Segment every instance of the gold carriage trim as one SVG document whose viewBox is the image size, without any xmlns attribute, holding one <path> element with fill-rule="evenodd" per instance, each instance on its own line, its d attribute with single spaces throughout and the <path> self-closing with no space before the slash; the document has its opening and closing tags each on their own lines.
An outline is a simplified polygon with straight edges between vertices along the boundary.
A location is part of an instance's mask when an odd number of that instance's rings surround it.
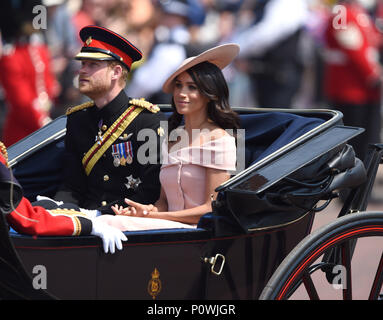
<svg viewBox="0 0 383 320">
<path fill-rule="evenodd" d="M 66 114 L 67 116 L 73 113 L 90 107 L 94 106 L 94 102 L 93 101 L 90 101 L 86 102 L 77 106 L 68 108 L 66 112 Z"/>
<path fill-rule="evenodd" d="M 160 111 L 160 108 L 158 107 L 159 106 L 151 103 L 152 102 L 147 101 L 143 98 L 139 99 L 133 99 L 129 100 L 129 104 L 132 105 L 140 107 L 148 110 L 153 113 L 156 113 Z"/>
</svg>

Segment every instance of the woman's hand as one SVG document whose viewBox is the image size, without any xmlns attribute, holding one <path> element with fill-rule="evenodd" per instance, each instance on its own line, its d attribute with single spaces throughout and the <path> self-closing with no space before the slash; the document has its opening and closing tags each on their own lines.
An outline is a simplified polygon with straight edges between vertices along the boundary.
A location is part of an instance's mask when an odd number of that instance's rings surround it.
<svg viewBox="0 0 383 320">
<path fill-rule="evenodd" d="M 116 215 L 132 215 L 141 217 L 146 216 L 153 212 L 158 212 L 158 210 L 155 206 L 151 204 L 147 205 L 141 204 L 125 198 L 124 200 L 128 205 L 128 207 L 126 207 L 118 206 L 117 204 L 111 207 L 113 211 Z"/>
</svg>

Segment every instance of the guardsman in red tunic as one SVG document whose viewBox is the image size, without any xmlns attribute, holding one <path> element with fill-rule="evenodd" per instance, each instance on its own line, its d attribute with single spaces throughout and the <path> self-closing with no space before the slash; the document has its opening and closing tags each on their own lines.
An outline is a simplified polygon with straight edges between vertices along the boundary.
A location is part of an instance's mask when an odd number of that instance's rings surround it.
<svg viewBox="0 0 383 320">
<path fill-rule="evenodd" d="M 333 8 L 333 15 L 328 22 L 325 35 L 326 39 L 324 89 L 331 108 L 342 111 L 345 125 L 364 127 L 367 131 L 351 141 L 358 157 L 363 158 L 367 150 L 368 143 L 378 143 L 380 135 L 380 113 L 381 67 L 379 61 L 379 48 L 381 44 L 381 37 L 365 8 L 357 1 L 340 1 L 337 6 Z"/>
<path fill-rule="evenodd" d="M 90 219 L 84 212 L 62 208 L 58 208 L 50 211 L 39 206 L 33 206 L 27 198 L 23 197 L 21 188 L 17 181 L 12 176 L 7 164 L 7 152 L 4 144 L 0 142 L 0 177 L 1 195 L 4 199 L 0 202 L 2 213 L 6 214 L 6 220 L 13 229 L 22 234 L 45 236 L 69 236 L 94 235 L 102 237 L 105 253 L 109 252 L 114 253 L 116 247 L 121 250 L 123 241 L 127 240 L 124 234 L 117 229 L 107 225 L 96 219 Z M 9 193 L 6 191 L 13 187 L 13 203 L 8 203 Z"/>
<path fill-rule="evenodd" d="M 0 84 L 3 89 L 7 113 L 2 134 L 2 142 L 9 146 L 40 128 L 50 120 L 50 111 L 54 99 L 57 95 L 60 88 L 51 68 L 50 52 L 39 27 L 34 24 L 36 16 L 35 8 L 41 4 L 41 0 L 22 0 L 18 1 L 2 0 L 0 4 L 0 30 L 3 43 L 0 58 Z"/>
<path fill-rule="evenodd" d="M 50 111 L 53 99 L 57 92 L 57 85 L 56 80 L 50 68 L 50 58 L 47 46 L 42 43 L 33 43 L 32 37 L 28 37 L 27 39 L 17 40 L 13 43 L 7 44 L 3 47 L 3 53 L 0 59 L 0 81 L 4 90 L 7 108 L 7 115 L 4 126 L 3 137 L 4 143 L 9 146 L 40 128 L 50 120 Z"/>
</svg>

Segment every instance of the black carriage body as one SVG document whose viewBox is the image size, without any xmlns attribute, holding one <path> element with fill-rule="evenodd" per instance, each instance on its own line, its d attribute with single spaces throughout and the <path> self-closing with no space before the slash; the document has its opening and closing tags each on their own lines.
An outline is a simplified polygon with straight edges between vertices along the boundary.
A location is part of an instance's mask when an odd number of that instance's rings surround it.
<svg viewBox="0 0 383 320">
<path fill-rule="evenodd" d="M 43 266 L 46 273 L 46 288 L 49 293 L 60 299 L 148 299 L 165 300 L 190 299 L 254 299 L 258 297 L 266 283 L 282 260 L 310 230 L 312 214 L 309 214 L 298 222 L 286 227 L 262 232 L 219 238 L 213 238 L 210 232 L 205 230 L 171 230 L 152 232 L 126 232 L 129 238 L 123 249 L 112 255 L 103 253 L 98 240 L 92 237 L 84 237 L 80 239 L 61 237 L 31 239 L 27 236 L 15 235 L 12 239 L 17 252 L 28 274 L 37 281 L 41 275 L 37 266 Z M 204 260 L 215 256 L 220 253 L 226 258 L 221 275 L 216 275 L 211 272 L 212 265 Z M 161 288 L 156 290 L 151 284 L 155 280 L 161 284 Z M 216 269 L 220 269 L 222 261 L 217 260 Z"/>
<path fill-rule="evenodd" d="M 152 230 L 126 233 L 128 239 L 122 251 L 112 254 L 104 254 L 100 239 L 91 236 L 71 237 L 33 237 L 3 230 L 1 237 L 9 241 L 8 256 L 13 256 L 13 264 L 18 263 L 18 270 L 24 269 L 26 275 L 17 287 L 22 293 L 34 288 L 41 272 L 45 272 L 46 286 L 44 292 L 60 299 L 256 299 L 275 270 L 287 254 L 310 232 L 314 215 L 313 210 L 302 210 L 298 212 L 274 212 L 261 215 L 254 209 L 252 200 L 298 170 L 315 161 L 342 145 L 348 140 L 360 133 L 361 129 L 342 126 L 341 113 L 327 110 L 254 109 L 238 108 L 246 133 L 246 168 L 219 187 L 219 200 L 213 205 L 214 211 L 202 218 L 197 229 Z M 25 196 L 33 200 L 37 194 L 52 196 L 61 180 L 62 153 L 66 119 L 62 117 L 8 149 L 10 162 L 15 176 L 24 188 Z M 264 134 L 274 136 L 266 146 L 257 147 L 265 140 L 263 134 L 254 133 L 252 127 L 265 127 Z M 275 115 L 281 116 L 280 127 L 275 129 L 268 122 Z M 304 126 L 298 130 L 289 128 L 296 120 Z M 7 290 L 0 289 L 3 298 L 12 297 Z M 1 273 L 0 282 L 5 283 L 6 273 Z M 281 137 L 281 133 L 288 133 L 287 137 Z"/>
</svg>

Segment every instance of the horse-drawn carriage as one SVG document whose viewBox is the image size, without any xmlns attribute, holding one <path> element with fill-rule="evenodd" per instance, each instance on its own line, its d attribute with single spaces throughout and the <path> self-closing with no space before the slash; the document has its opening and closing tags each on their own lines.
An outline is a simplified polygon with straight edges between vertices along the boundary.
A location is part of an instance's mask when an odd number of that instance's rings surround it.
<svg viewBox="0 0 383 320">
<path fill-rule="evenodd" d="M 123 249 L 112 255 L 103 253 L 100 239 L 93 236 L 65 237 L 35 237 L 19 234 L 7 226 L 4 214 L 0 215 L 0 298 L 115 299 L 286 299 L 299 287 L 304 287 L 311 298 L 318 298 L 311 276 L 313 272 L 322 272 L 330 284 L 336 283 L 338 274 L 335 266 L 342 266 L 345 271 L 347 283 L 344 287 L 344 298 L 352 298 L 351 264 L 356 238 L 383 235 L 383 213 L 365 212 L 382 154 L 380 145 L 372 146 L 363 163 L 354 154 L 347 142 L 364 129 L 344 126 L 340 112 L 328 110 L 267 109 L 237 108 L 245 133 L 243 143 L 238 145 L 238 154 L 245 166 L 229 180 L 217 188 L 218 196 L 213 205 L 213 211 L 200 219 L 196 229 L 173 229 L 126 232 L 128 239 Z M 9 148 L 9 162 L 14 175 L 22 186 L 26 197 L 34 202 L 36 195 L 53 196 L 62 179 L 62 156 L 67 117 L 63 116 Z M 336 220 L 311 234 L 315 213 L 324 209 L 341 191 L 344 204 Z M 379 299 L 383 278 L 383 257 L 374 272 L 369 299 Z M 161 106 L 164 112 L 170 111 L 169 106 Z"/>
</svg>

